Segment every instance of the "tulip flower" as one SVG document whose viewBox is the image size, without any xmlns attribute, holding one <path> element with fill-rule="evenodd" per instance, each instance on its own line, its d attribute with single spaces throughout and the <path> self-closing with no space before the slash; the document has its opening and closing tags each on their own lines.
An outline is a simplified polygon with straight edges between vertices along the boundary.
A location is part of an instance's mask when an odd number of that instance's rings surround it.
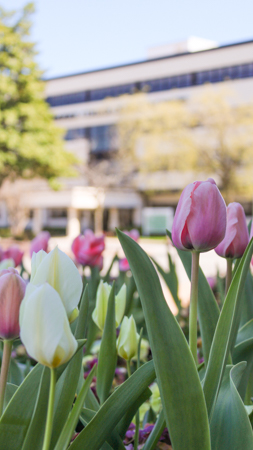
<svg viewBox="0 0 253 450">
<path fill-rule="evenodd" d="M 1 271 L 0 274 L 0 338 L 13 340 L 19 336 L 19 310 L 21 302 L 24 297 L 26 288 L 26 283 L 20 276 L 17 270 L 13 268 L 9 268 Z"/>
<path fill-rule="evenodd" d="M 233 259 L 242 257 L 243 254 L 249 242 L 249 236 L 244 209 L 239 203 L 234 202 L 227 205 L 227 224 L 226 233 L 224 238 L 219 245 L 215 248 L 215 252 L 220 256 L 226 258 L 233 258 Z"/>
<path fill-rule="evenodd" d="M 104 329 L 107 311 L 109 296 L 112 288 L 109 284 L 105 283 L 101 280 L 98 287 L 96 299 L 96 305 L 94 310 L 92 314 L 92 318 L 98 327 L 102 330 Z M 118 293 L 115 297 L 115 311 L 116 327 L 118 327 L 124 315 L 126 303 L 126 286 L 124 283 L 123 285 Z"/>
<path fill-rule="evenodd" d="M 36 253 L 42 250 L 46 252 L 47 252 L 48 248 L 48 244 L 50 237 L 51 237 L 49 232 L 47 231 L 42 231 L 31 241 L 30 250 L 30 254 L 31 258 L 34 252 Z"/>
<path fill-rule="evenodd" d="M 6 251 L 4 251 L 2 256 L 2 260 L 9 259 L 13 259 L 14 262 L 16 267 L 21 264 L 24 253 L 24 252 L 21 251 L 18 246 L 12 245 L 14 246 L 9 247 Z"/>
<path fill-rule="evenodd" d="M 103 260 L 102 253 L 105 247 L 104 236 L 98 236 L 100 237 L 95 236 L 91 230 L 86 230 L 84 235 L 80 235 L 75 238 L 72 244 L 72 250 L 78 263 L 84 266 L 88 266 L 93 267 L 97 266 L 102 270 Z"/>
<path fill-rule="evenodd" d="M 121 324 L 119 336 L 117 342 L 117 350 L 119 355 L 126 360 L 129 361 L 137 355 L 139 338 L 139 334 L 137 333 L 135 320 L 132 315 L 129 319 L 126 315 Z"/>
<path fill-rule="evenodd" d="M 241 258 L 249 242 L 249 234 L 247 226 L 246 219 L 243 207 L 238 203 L 234 202 L 227 205 L 227 226 L 226 233 L 224 238 L 219 245 L 215 248 L 215 252 L 222 257 L 227 258 L 226 290 L 227 292 L 232 280 L 232 260 L 237 258 Z"/>
<path fill-rule="evenodd" d="M 174 246 L 181 250 L 188 250 L 200 252 L 206 252 L 216 247 L 224 239 L 226 230 L 226 206 L 224 200 L 219 191 L 214 180 L 210 178 L 205 182 L 195 182 L 190 184 L 183 190 L 176 211 L 172 228 L 172 239 Z"/>
<path fill-rule="evenodd" d="M 129 231 L 125 230 L 124 229 L 124 233 L 130 237 L 136 242 L 139 240 L 140 234 L 138 230 L 137 229 L 133 229 Z"/>
<path fill-rule="evenodd" d="M 185 250 L 192 251 L 191 286 L 189 327 L 189 344 L 196 364 L 198 363 L 197 352 L 197 311 L 198 289 L 199 253 L 208 251 L 216 247 L 224 239 L 226 230 L 226 206 L 224 200 L 219 191 L 214 180 L 210 178 L 205 182 L 197 181 L 188 185 L 182 192 L 176 211 L 172 228 L 172 239 L 174 246 L 181 250 Z"/>
<path fill-rule="evenodd" d="M 119 259 L 119 268 L 120 272 L 125 272 L 130 270 L 130 268 L 127 258 L 122 258 L 124 259 Z"/>
<path fill-rule="evenodd" d="M 64 253 L 56 247 L 54 250 L 47 254 L 41 250 L 40 252 L 33 254 L 32 261 L 31 283 L 34 285 L 40 285 L 46 282 L 50 284 L 58 293 L 66 310 L 70 323 L 77 317 L 77 306 L 79 302 L 82 290 L 82 280 L 78 270 L 72 260 Z"/>
<path fill-rule="evenodd" d="M 4 341 L 4 345 L 1 369 L 0 384 L 0 417 L 2 413 L 5 393 L 5 392 L 11 355 L 13 340 L 19 336 L 20 329 L 19 326 L 19 315 L 20 305 L 25 293 L 26 287 L 26 283 L 19 275 L 16 269 L 12 268 L 5 269 L 0 272 L 0 336 Z"/>
<path fill-rule="evenodd" d="M 27 350 L 28 354 L 34 359 L 42 364 L 51 368 L 55 368 L 67 362 L 74 354 L 77 348 L 77 343 L 71 331 L 67 315 L 61 299 L 57 291 L 46 282 L 40 286 L 28 285 L 25 297 L 20 309 L 20 337 Z"/>
<path fill-rule="evenodd" d="M 15 263 L 13 259 L 9 258 L 11 259 L 6 259 L 0 262 L 0 271 L 5 269 L 12 268 L 10 267 L 14 268 L 15 267 Z"/>
</svg>

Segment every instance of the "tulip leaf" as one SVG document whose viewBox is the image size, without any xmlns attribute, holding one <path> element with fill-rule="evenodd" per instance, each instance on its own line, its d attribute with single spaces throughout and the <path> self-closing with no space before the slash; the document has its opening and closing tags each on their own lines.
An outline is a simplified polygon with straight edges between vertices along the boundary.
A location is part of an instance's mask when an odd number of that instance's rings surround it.
<svg viewBox="0 0 253 450">
<path fill-rule="evenodd" d="M 211 434 L 212 450 L 236 450 L 240 449 L 247 450 L 252 450 L 253 446 L 253 434 L 249 418 L 243 403 L 237 389 L 246 366 L 246 362 L 242 362 L 234 366 L 227 366 L 225 370 L 217 401 L 214 410 L 210 426 Z"/>
<path fill-rule="evenodd" d="M 196 367 L 187 342 L 179 325 L 169 308 L 164 297 L 156 270 L 149 258 L 139 245 L 119 230 L 117 233 L 133 274 L 142 303 L 144 313 L 160 392 L 166 421 L 170 434 L 173 450 L 210 450 L 210 440 L 208 419 L 203 392 Z"/>
<path fill-rule="evenodd" d="M 75 332 L 75 338 L 78 339 L 83 339 L 85 338 L 85 334 L 88 318 L 89 302 L 88 289 L 88 285 L 86 284 L 84 288 L 81 296 L 80 305 L 79 315 L 77 319 L 77 324 Z"/>
<path fill-rule="evenodd" d="M 136 290 L 136 286 L 133 275 L 129 277 L 127 277 L 126 282 L 127 291 L 126 296 L 126 304 L 125 315 L 128 316 L 129 316 L 132 306 L 133 300 L 133 296 Z"/>
<path fill-rule="evenodd" d="M 105 282 L 109 283 L 110 281 L 110 274 L 113 266 L 115 262 L 119 259 L 117 254 L 116 253 L 112 260 L 110 265 L 104 277 L 103 278 L 103 282 Z"/>
<path fill-rule="evenodd" d="M 18 386 L 14 384 L 10 383 L 7 383 L 5 391 L 4 405 L 4 409 L 6 408 L 9 402 L 14 394 L 18 388 Z"/>
<path fill-rule="evenodd" d="M 10 383 L 14 384 L 19 386 L 22 382 L 24 378 L 23 374 L 19 366 L 16 361 L 12 358 L 11 359 L 10 364 L 9 375 L 9 379 Z"/>
<path fill-rule="evenodd" d="M 213 293 L 207 280 L 201 268 L 199 268 L 198 298 L 198 317 L 202 342 L 203 349 L 204 359 L 207 364 L 212 343 L 214 335 L 220 312 L 215 298 Z M 178 254 L 183 264 L 190 281 L 191 279 L 191 252 L 179 250 L 177 249 Z M 171 233 L 167 231 L 168 236 L 171 238 Z"/>
<path fill-rule="evenodd" d="M 242 376 L 240 383 L 238 387 L 238 391 L 244 401 L 249 380 L 252 373 L 253 367 L 253 319 L 252 319 L 240 329 L 238 333 L 235 347 L 233 353 L 233 359 L 234 365 L 242 361 L 247 361 L 247 366 Z M 249 392 L 249 400 L 253 393 L 253 392 Z M 249 385 L 249 390 L 251 387 Z"/>
<path fill-rule="evenodd" d="M 21 449 L 26 434 L 32 417 L 42 374 L 44 367 L 38 363 L 28 375 L 23 382 L 18 388 L 12 397 L 5 410 L 0 420 L 0 434 L 1 438 L 0 443 L 0 450 L 6 450 Z"/>
<path fill-rule="evenodd" d="M 33 448 L 42 448 L 43 441 L 44 437 L 46 418 L 47 412 L 48 399 L 50 379 L 50 371 L 48 367 L 44 367 L 43 373 L 42 375 L 38 393 L 36 403 L 31 421 L 23 443 L 22 450 L 29 450 Z"/>
<path fill-rule="evenodd" d="M 166 284 L 169 289 L 177 307 L 180 312 L 181 306 L 181 302 L 178 296 L 178 281 L 175 264 L 173 262 L 170 254 L 168 252 L 169 272 L 165 272 L 162 268 L 154 259 L 155 258 L 151 258 L 159 272 L 162 276 Z"/>
<path fill-rule="evenodd" d="M 161 411 L 157 419 L 154 427 L 145 444 L 142 450 L 152 450 L 156 448 L 156 445 L 159 440 L 166 425 L 165 424 L 165 420 L 163 411 Z"/>
<path fill-rule="evenodd" d="M 56 445 L 54 446 L 54 450 L 65 450 L 68 446 L 75 429 L 83 404 L 91 383 L 97 367 L 94 365 L 88 376 L 84 382 L 70 414 L 63 428 L 59 438 Z"/>
<path fill-rule="evenodd" d="M 152 394 L 151 390 L 148 387 L 138 398 L 135 403 L 133 403 L 132 407 L 128 409 L 127 413 L 124 415 L 120 421 L 117 426 L 117 430 L 122 439 L 124 438 L 127 431 L 131 422 L 137 411 L 144 402 L 149 399 L 149 398 Z"/>
<path fill-rule="evenodd" d="M 102 339 L 100 347 L 98 360 L 97 379 L 96 390 L 101 403 L 103 403 L 108 398 L 111 388 L 112 384 L 115 374 L 115 370 L 117 361 L 116 338 L 115 306 L 114 284 L 113 282 L 112 288 L 109 295 L 107 311 L 104 330 L 103 331 Z"/>
<path fill-rule="evenodd" d="M 74 441 L 71 446 L 71 450 L 99 450 L 104 442 L 107 441 L 119 421 L 137 399 L 147 388 L 154 380 L 156 376 L 155 373 L 153 361 L 150 361 L 142 366 L 129 378 L 114 391 L 101 407 L 94 417 L 81 432 Z"/>
<path fill-rule="evenodd" d="M 70 412 L 73 404 L 77 389 L 80 373 L 82 369 L 82 355 L 83 357 L 82 347 L 81 347 L 70 362 L 68 366 L 57 382 L 56 386 L 55 397 L 54 415 L 53 426 L 53 430 L 50 448 L 53 449 L 58 439 Z"/>
<path fill-rule="evenodd" d="M 242 310 L 240 321 L 240 328 L 252 319 L 253 319 L 253 278 L 251 273 L 249 269 L 247 276 L 245 284 L 244 296 Z"/>
<path fill-rule="evenodd" d="M 99 409 L 99 404 L 92 390 L 90 388 L 89 390 L 84 403 L 85 407 L 89 409 L 94 411 L 98 411 Z"/>
<path fill-rule="evenodd" d="M 243 289 L 252 255 L 253 243 L 253 238 L 247 248 L 234 275 L 224 303 L 217 325 L 214 337 L 206 370 L 206 374 L 203 383 L 203 387 L 205 395 L 207 408 L 210 418 L 215 405 L 229 353 L 231 349 L 231 342 L 233 341 L 235 332 L 235 326 L 242 296 Z"/>
</svg>

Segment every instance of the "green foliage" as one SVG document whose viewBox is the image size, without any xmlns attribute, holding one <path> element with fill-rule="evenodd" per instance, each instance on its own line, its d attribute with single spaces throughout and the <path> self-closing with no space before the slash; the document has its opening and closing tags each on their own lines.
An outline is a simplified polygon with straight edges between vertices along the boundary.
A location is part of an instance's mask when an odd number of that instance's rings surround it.
<svg viewBox="0 0 253 450">
<path fill-rule="evenodd" d="M 0 9 L 0 144 L 0 184 L 7 178 L 12 180 L 18 177 L 29 178 L 36 176 L 45 178 L 52 182 L 55 177 L 73 175 L 74 171 L 71 167 L 76 160 L 73 155 L 64 150 L 62 136 L 63 132 L 56 127 L 48 106 L 44 99 L 44 84 L 41 79 L 42 73 L 39 69 L 35 59 L 36 52 L 33 43 L 29 42 L 30 24 L 30 16 L 34 10 L 32 4 L 28 4 L 20 14 L 15 13 L 7 14 Z"/>
</svg>

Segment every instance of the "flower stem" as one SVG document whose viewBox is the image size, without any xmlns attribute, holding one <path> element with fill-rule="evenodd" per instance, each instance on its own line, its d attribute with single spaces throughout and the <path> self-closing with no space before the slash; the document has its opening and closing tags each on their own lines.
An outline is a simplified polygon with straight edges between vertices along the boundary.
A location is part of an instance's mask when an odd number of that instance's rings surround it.
<svg viewBox="0 0 253 450">
<path fill-rule="evenodd" d="M 14 340 L 4 340 L 3 353 L 3 354 L 0 379 L 0 417 L 2 416 L 3 411 L 5 392 L 9 368 L 11 356 L 13 341 Z"/>
<path fill-rule="evenodd" d="M 198 282 L 199 260 L 199 253 L 195 252 L 192 252 L 192 256 L 191 279 L 191 283 L 190 306 L 189 329 L 189 346 L 196 364 L 198 364 L 197 351 L 197 313 L 198 291 Z"/>
<path fill-rule="evenodd" d="M 140 416 L 139 409 L 138 409 L 135 416 L 135 423 L 136 423 L 134 439 L 134 450 L 138 450 L 139 438 L 140 419 Z M 140 332 L 140 335 L 138 344 L 137 359 L 137 370 L 139 369 L 140 365 L 140 359 L 141 343 L 143 332 L 143 327 Z"/>
<path fill-rule="evenodd" d="M 233 260 L 231 258 L 227 258 L 227 265 L 226 282 L 226 288 L 225 293 L 226 295 L 228 291 L 232 280 L 232 266 Z"/>
<path fill-rule="evenodd" d="M 127 360 L 127 367 L 128 379 L 131 375 L 130 360 Z"/>
<path fill-rule="evenodd" d="M 48 406 L 46 425 L 44 439 L 43 445 L 43 449 L 41 450 L 48 450 L 50 446 L 51 437 L 52 433 L 53 420 L 54 400 L 55 395 L 56 377 L 56 370 L 52 368 L 50 368 L 50 388 Z"/>
</svg>

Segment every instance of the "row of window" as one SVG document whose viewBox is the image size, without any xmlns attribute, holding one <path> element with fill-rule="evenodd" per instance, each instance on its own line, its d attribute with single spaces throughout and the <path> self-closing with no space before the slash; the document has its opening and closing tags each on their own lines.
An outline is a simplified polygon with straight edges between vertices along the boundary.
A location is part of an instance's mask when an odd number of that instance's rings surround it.
<svg viewBox="0 0 253 450">
<path fill-rule="evenodd" d="M 117 137 L 115 127 L 110 125 L 104 125 L 102 126 L 97 126 L 86 128 L 80 128 L 72 129 L 68 130 L 65 136 L 65 140 L 71 141 L 69 140 L 81 139 L 85 138 L 89 140 L 91 144 L 91 150 L 93 153 L 100 152 L 104 152 L 110 150 L 117 150 Z"/>
<path fill-rule="evenodd" d="M 208 82 L 213 83 L 225 81 L 229 79 L 238 79 L 242 78 L 253 77 L 253 63 L 248 64 L 244 64 L 211 70 L 202 71 L 194 73 L 181 75 L 153 80 L 149 80 L 141 82 L 128 84 L 106 88 L 61 95 L 48 97 L 47 101 L 51 107 L 101 100 L 108 97 L 116 97 L 125 94 L 130 94 L 139 90 L 148 90 L 149 92 L 153 92 L 185 87 L 190 86 L 200 85 Z"/>
</svg>

